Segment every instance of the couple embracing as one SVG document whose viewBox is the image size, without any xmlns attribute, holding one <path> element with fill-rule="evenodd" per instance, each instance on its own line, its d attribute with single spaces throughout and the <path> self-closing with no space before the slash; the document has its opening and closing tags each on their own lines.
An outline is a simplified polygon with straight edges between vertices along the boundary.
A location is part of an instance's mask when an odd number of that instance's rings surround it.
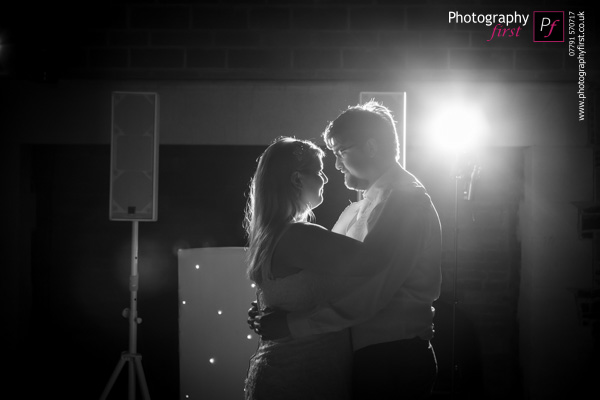
<svg viewBox="0 0 600 400">
<path fill-rule="evenodd" d="M 363 192 L 363 199 L 347 206 L 331 231 L 311 222 L 312 210 L 323 202 L 323 187 L 327 182 L 322 163 L 324 152 L 312 142 L 290 138 L 280 138 L 270 145 L 261 156 L 252 183 L 246 215 L 246 228 L 249 240 L 249 278 L 256 283 L 258 299 L 255 309 L 250 310 L 249 324 L 261 335 L 258 349 L 251 359 L 245 386 L 246 400 L 294 400 L 404 399 L 425 398 L 430 395 L 437 372 L 436 358 L 429 340 L 433 337 L 433 302 L 439 297 L 441 281 L 441 228 L 438 215 L 427 192 L 418 179 L 399 164 L 399 145 L 394 119 L 388 108 L 372 101 L 349 108 L 328 125 L 323 135 L 326 146 L 336 156 L 335 168 L 343 173 L 346 187 Z"/>
</svg>

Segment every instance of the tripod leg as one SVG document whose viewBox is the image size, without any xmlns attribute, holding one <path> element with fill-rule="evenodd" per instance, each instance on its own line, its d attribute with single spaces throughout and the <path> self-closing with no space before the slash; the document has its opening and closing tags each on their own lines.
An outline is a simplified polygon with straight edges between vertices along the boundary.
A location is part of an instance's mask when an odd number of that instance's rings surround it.
<svg viewBox="0 0 600 400">
<path fill-rule="evenodd" d="M 144 372 L 141 361 L 141 356 L 137 355 L 139 356 L 135 357 L 135 361 L 136 369 L 139 375 L 140 386 L 141 386 L 142 393 L 144 400 L 150 400 L 150 397 Z"/>
<path fill-rule="evenodd" d="M 128 399 L 131 400 L 135 400 L 136 396 L 136 388 L 135 369 L 135 365 L 133 359 L 130 357 L 128 361 L 129 362 L 128 369 L 128 391 L 129 395 Z"/>
<path fill-rule="evenodd" d="M 126 358 L 122 355 L 109 380 L 100 398 L 100 400 L 105 400 L 110 392 L 118 376 L 126 361 Z"/>
</svg>

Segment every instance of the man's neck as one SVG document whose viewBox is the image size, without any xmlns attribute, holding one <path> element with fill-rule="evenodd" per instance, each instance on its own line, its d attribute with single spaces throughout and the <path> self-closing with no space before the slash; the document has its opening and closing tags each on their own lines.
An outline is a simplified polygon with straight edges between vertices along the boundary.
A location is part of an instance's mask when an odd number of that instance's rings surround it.
<svg viewBox="0 0 600 400">
<path fill-rule="evenodd" d="M 379 166 L 374 170 L 373 176 L 369 179 L 367 180 L 368 184 L 368 187 L 364 190 L 366 191 L 372 188 L 375 183 L 386 173 L 395 165 L 400 165 L 396 163 L 387 163 Z"/>
</svg>

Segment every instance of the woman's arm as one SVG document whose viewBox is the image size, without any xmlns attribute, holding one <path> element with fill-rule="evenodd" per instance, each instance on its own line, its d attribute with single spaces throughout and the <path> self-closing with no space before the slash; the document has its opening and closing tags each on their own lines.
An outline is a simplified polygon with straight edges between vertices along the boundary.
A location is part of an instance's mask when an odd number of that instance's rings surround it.
<svg viewBox="0 0 600 400">
<path fill-rule="evenodd" d="M 359 241 L 340 234 L 334 233 L 319 225 L 307 223 L 296 223 L 286 231 L 279 241 L 273 254 L 272 265 L 274 271 L 283 266 L 287 269 L 308 270 L 315 273 L 326 275 L 359 276 L 369 275 L 373 273 L 363 264 L 365 249 L 363 243 Z"/>
<path fill-rule="evenodd" d="M 407 192 L 391 192 L 389 198 L 378 206 L 382 209 L 371 213 L 379 215 L 378 221 L 365 238 L 364 243 L 346 236 L 332 232 L 319 225 L 307 223 L 298 223 L 289 228 L 281 238 L 274 251 L 272 263 L 274 272 L 279 268 L 290 270 L 308 270 L 317 274 L 353 277 L 362 277 L 373 276 L 386 269 L 393 259 L 398 257 L 398 232 L 404 228 L 403 240 L 405 244 L 412 239 L 418 239 L 419 233 L 416 227 L 421 220 L 419 216 L 415 214 L 415 203 L 423 203 L 423 198 L 419 191 L 414 190 Z M 416 217 L 417 223 L 413 222 Z"/>
</svg>

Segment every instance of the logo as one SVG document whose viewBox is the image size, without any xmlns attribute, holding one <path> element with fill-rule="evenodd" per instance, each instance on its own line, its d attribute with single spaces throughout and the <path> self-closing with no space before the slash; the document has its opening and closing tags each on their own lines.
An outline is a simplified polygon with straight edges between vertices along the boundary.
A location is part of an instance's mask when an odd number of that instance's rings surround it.
<svg viewBox="0 0 600 400">
<path fill-rule="evenodd" d="M 533 42 L 564 42 L 564 11 L 533 11 L 533 23 L 534 29 L 533 38 Z"/>
</svg>

